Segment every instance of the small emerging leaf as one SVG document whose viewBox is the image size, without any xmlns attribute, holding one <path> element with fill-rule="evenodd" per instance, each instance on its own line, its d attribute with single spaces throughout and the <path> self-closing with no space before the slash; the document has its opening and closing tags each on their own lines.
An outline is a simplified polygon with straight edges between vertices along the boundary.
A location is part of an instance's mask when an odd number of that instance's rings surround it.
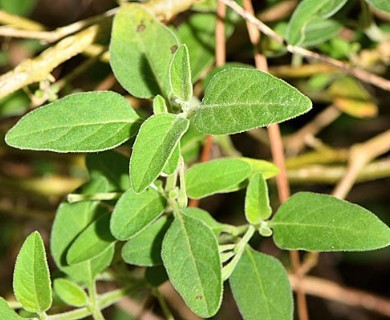
<svg viewBox="0 0 390 320">
<path fill-rule="evenodd" d="M 289 281 L 285 270 L 281 263 L 276 259 L 270 256 L 262 254 L 247 246 L 239 262 L 231 276 L 229 281 L 234 298 L 244 319 L 249 320 L 267 319 L 268 320 L 293 320 L 293 303 L 292 294 Z"/>
<path fill-rule="evenodd" d="M 212 317 L 218 310 L 221 303 L 223 286 L 222 286 L 221 263 L 217 240 L 213 233 L 203 222 L 185 215 L 180 215 L 171 225 L 163 241 L 162 258 L 169 277 L 173 285 L 178 291 L 192 311 L 201 317 Z"/>
<path fill-rule="evenodd" d="M 159 176 L 168 160 L 174 151 L 184 133 L 188 130 L 189 120 L 172 114 L 158 114 L 152 116 L 144 122 L 140 129 L 133 147 L 130 163 L 130 176 L 133 188 L 135 192 L 139 193 L 143 191 Z"/>
<path fill-rule="evenodd" d="M 122 241 L 127 240 L 135 236 L 143 230 L 162 214 L 166 205 L 166 200 L 163 196 L 153 189 L 150 188 L 143 192 L 138 194 L 130 189 L 125 193 L 121 197 L 117 203 L 112 214 L 110 222 L 110 229 L 113 236 L 117 239 Z"/>
<path fill-rule="evenodd" d="M 35 110 L 22 117 L 19 121 L 7 134 L 5 139 L 8 145 L 21 149 L 54 151 L 59 152 L 96 152 L 111 149 L 121 144 L 136 134 L 139 126 L 139 117 L 123 96 L 109 91 L 100 92 L 89 92 L 72 94 Z"/>
<path fill-rule="evenodd" d="M 328 195 L 318 194 L 306 192 L 302 192 L 294 195 L 282 204 L 269 225 L 274 230 L 274 241 L 280 248 L 291 250 L 324 251 L 359 251 L 379 249 L 390 245 L 390 229 L 372 213 L 358 205 L 347 202 Z"/>
<path fill-rule="evenodd" d="M 88 298 L 86 292 L 79 286 L 73 282 L 63 278 L 59 278 L 54 281 L 54 289 L 62 301 L 71 306 L 80 307 L 84 306 L 88 304 Z"/>
<path fill-rule="evenodd" d="M 153 113 L 156 114 L 164 113 L 168 113 L 167 105 L 166 104 L 165 100 L 161 95 L 157 95 L 153 100 Z"/>
<path fill-rule="evenodd" d="M 16 261 L 13 280 L 13 289 L 17 299 L 26 311 L 41 313 L 49 309 L 52 303 L 52 294 L 50 276 L 44 245 L 41 237 L 39 233 L 36 231 L 29 235 L 23 244 Z"/>
<path fill-rule="evenodd" d="M 210 134 L 218 135 L 238 133 L 258 127 L 267 126 L 273 123 L 278 123 L 298 116 L 310 110 L 312 105 L 311 101 L 296 89 L 285 82 L 267 73 L 256 70 L 244 68 L 236 68 L 232 67 L 224 70 L 216 74 L 210 82 L 206 90 L 205 95 L 200 106 L 195 110 L 194 123 L 200 131 Z"/>
<path fill-rule="evenodd" d="M 269 202 L 268 189 L 266 182 L 263 176 L 259 172 L 251 178 L 247 189 L 245 201 L 245 215 L 248 222 L 255 225 L 261 223 L 261 221 L 269 218 L 272 212 Z"/>
<path fill-rule="evenodd" d="M 141 266 L 156 266 L 162 264 L 161 253 L 163 239 L 170 225 L 172 220 L 167 218 L 165 215 L 154 222 L 128 241 L 125 244 L 122 249 L 122 258 L 126 263 Z"/>
<path fill-rule="evenodd" d="M 67 254 L 67 262 L 71 265 L 90 260 L 102 254 L 107 250 L 113 247 L 115 240 L 111 234 L 109 228 L 110 214 L 108 211 L 89 225 L 75 240 L 72 244 Z"/>
<path fill-rule="evenodd" d="M 192 90 L 191 71 L 189 57 L 188 49 L 186 45 L 181 45 L 176 52 L 172 60 L 170 68 L 170 83 L 172 92 L 174 96 L 185 102 L 189 102 L 192 96 Z"/>
</svg>

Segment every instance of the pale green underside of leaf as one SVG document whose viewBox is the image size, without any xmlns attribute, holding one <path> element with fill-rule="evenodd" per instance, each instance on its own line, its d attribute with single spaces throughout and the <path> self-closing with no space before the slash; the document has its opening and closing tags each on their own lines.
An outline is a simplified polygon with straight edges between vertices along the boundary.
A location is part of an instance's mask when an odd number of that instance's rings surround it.
<svg viewBox="0 0 390 320">
<path fill-rule="evenodd" d="M 44 245 L 41 237 L 38 232 L 34 232 L 28 236 L 21 248 L 16 261 L 13 279 L 13 287 L 14 293 L 17 299 L 22 305 L 25 310 L 32 312 L 44 312 L 50 308 L 52 301 L 52 296 L 50 276 L 46 256 Z"/>
<path fill-rule="evenodd" d="M 318 194 L 305 192 L 301 192 L 294 195 L 281 206 L 270 223 L 270 225 L 274 232 L 274 241 L 281 249 L 296 250 L 321 251 L 361 251 L 378 249 L 390 245 L 390 229 L 372 213 L 362 207 L 328 195 Z"/>
<path fill-rule="evenodd" d="M 1 296 L 0 299 L 0 319 L 13 320 L 21 320 L 26 319 L 21 317 L 8 305 L 8 304 Z"/>
<path fill-rule="evenodd" d="M 170 114 L 158 114 L 152 116 L 145 121 L 141 127 L 134 144 L 130 162 L 130 177 L 133 189 L 138 193 L 144 191 L 160 174 L 169 158 L 174 151 L 184 133 L 188 130 L 189 120 Z"/>
<path fill-rule="evenodd" d="M 59 152 L 93 152 L 111 149 L 121 144 L 136 134 L 139 126 L 139 117 L 123 97 L 116 93 L 107 91 L 72 94 L 33 111 L 22 117 L 19 121 L 7 134 L 5 139 L 8 145 L 21 149 L 54 151 Z"/>
<path fill-rule="evenodd" d="M 261 173 L 264 178 L 267 179 L 271 178 L 277 175 L 280 171 L 280 170 L 277 166 L 270 162 L 263 160 L 244 157 L 239 157 L 239 159 L 246 162 L 250 165 L 252 169 L 252 173 L 251 174 L 252 176 L 257 173 Z"/>
<path fill-rule="evenodd" d="M 60 270 L 68 275 L 72 279 L 78 282 L 87 283 L 96 277 L 97 274 L 107 268 L 111 261 L 114 253 L 114 246 L 98 257 L 86 262 L 71 266 L 66 261 L 66 256 L 70 246 L 81 232 L 96 219 L 106 212 L 97 202 L 89 201 L 71 204 L 67 203 L 62 203 L 57 210 L 52 229 L 51 236 L 51 253 L 56 264 Z M 89 187 L 89 192 L 107 192 L 107 183 L 102 179 L 95 182 L 93 186 Z"/>
<path fill-rule="evenodd" d="M 137 4 L 130 4 L 132 5 L 122 6 L 116 15 L 114 19 L 110 48 L 110 64 L 117 79 L 124 88 L 133 95 L 140 98 L 150 98 L 160 94 L 165 97 L 169 96 L 170 89 L 169 80 L 169 68 L 172 57 L 178 46 L 178 40 L 171 30 L 158 21 L 155 17 L 141 6 Z"/>
<path fill-rule="evenodd" d="M 165 100 L 161 95 L 157 95 L 153 100 L 153 113 L 155 114 L 164 113 L 168 113 L 167 105 L 166 104 Z"/>
<path fill-rule="evenodd" d="M 81 307 L 88 304 L 88 298 L 84 290 L 79 286 L 75 283 L 63 278 L 59 278 L 54 281 L 54 289 L 55 291 L 62 301 L 69 305 L 77 307 Z"/>
<path fill-rule="evenodd" d="M 203 222 L 185 215 L 180 215 L 171 225 L 163 241 L 162 258 L 169 277 L 173 285 L 183 298 L 186 303 L 194 313 L 201 317 L 212 317 L 218 310 L 221 303 L 223 287 L 222 285 L 221 264 L 217 240 L 213 233 Z"/>
<path fill-rule="evenodd" d="M 270 256 L 262 254 L 247 246 L 239 262 L 229 280 L 232 292 L 240 312 L 245 320 L 293 320 L 293 304 L 292 293 L 286 271 L 278 260 Z"/>
<path fill-rule="evenodd" d="M 165 216 L 163 216 L 136 235 L 125 244 L 122 249 L 122 258 L 126 263 L 141 266 L 156 266 L 162 264 L 161 253 L 163 239 L 172 221 Z"/>
<path fill-rule="evenodd" d="M 90 260 L 102 254 L 107 250 L 114 246 L 115 238 L 111 235 L 109 227 L 110 219 L 112 214 L 105 208 L 105 212 L 98 218 L 94 221 L 84 230 L 80 233 L 70 247 L 67 254 L 67 262 L 71 265 L 80 263 L 86 261 Z"/>
<path fill-rule="evenodd" d="M 376 8 L 387 13 L 390 13 L 390 2 L 387 0 L 366 0 L 366 2 L 367 2 Z"/>
<path fill-rule="evenodd" d="M 114 209 L 110 222 L 110 229 L 113 236 L 117 239 L 123 241 L 135 236 L 149 225 L 163 213 L 166 205 L 166 199 L 154 189 L 148 189 L 140 194 L 136 193 L 131 189 L 130 189 L 121 196 Z"/>
<path fill-rule="evenodd" d="M 239 189 L 239 184 L 243 181 L 248 178 L 251 172 L 251 168 L 247 163 L 236 158 L 224 158 L 197 164 L 188 169 L 185 174 L 187 194 L 191 198 L 198 199 L 217 193 L 231 192 Z"/>
<path fill-rule="evenodd" d="M 305 47 L 315 46 L 320 44 L 337 36 L 342 29 L 343 28 L 342 24 L 334 20 L 330 19 L 324 19 L 317 17 L 310 20 L 310 21 L 306 26 L 305 33 L 305 37 L 300 46 Z"/>
<path fill-rule="evenodd" d="M 290 20 L 287 28 L 286 37 L 287 40 L 290 44 L 295 45 L 301 44 L 305 41 L 305 37 L 310 35 L 309 31 L 310 30 L 306 29 L 312 20 L 312 19 L 316 19 L 321 18 L 325 20 L 333 15 L 343 7 L 347 0 L 324 0 L 320 1 L 316 0 L 303 0 L 298 6 L 295 10 Z"/>
<path fill-rule="evenodd" d="M 173 174 L 176 170 L 178 168 L 181 152 L 180 147 L 180 143 L 178 143 L 178 144 L 171 155 L 168 159 L 164 167 L 162 172 L 167 175 Z"/>
<path fill-rule="evenodd" d="M 272 212 L 269 202 L 268 188 L 265 179 L 260 173 L 256 173 L 250 180 L 249 184 L 247 188 L 245 200 L 245 215 L 248 222 L 252 224 L 259 224 L 263 220 L 265 220 L 269 218 Z"/>
<path fill-rule="evenodd" d="M 310 110 L 312 105 L 311 101 L 296 89 L 285 82 L 269 74 L 256 70 L 244 68 L 232 68 L 223 70 L 215 75 L 206 89 L 205 96 L 200 106 L 195 110 L 195 114 L 193 119 L 196 126 L 199 130 L 205 133 L 218 135 L 238 133 L 258 127 L 268 126 L 273 123 L 278 123 L 298 116 Z"/>
<path fill-rule="evenodd" d="M 186 45 L 181 45 L 176 52 L 172 60 L 170 67 L 170 83 L 172 92 L 175 97 L 185 102 L 189 102 L 192 96 L 192 89 L 191 72 L 188 49 Z"/>
</svg>

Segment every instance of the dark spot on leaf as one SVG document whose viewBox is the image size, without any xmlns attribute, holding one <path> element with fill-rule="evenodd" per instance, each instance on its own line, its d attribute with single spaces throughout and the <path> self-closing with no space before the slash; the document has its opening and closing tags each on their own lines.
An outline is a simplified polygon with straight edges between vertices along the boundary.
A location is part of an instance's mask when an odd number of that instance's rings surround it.
<svg viewBox="0 0 390 320">
<path fill-rule="evenodd" d="M 172 45 L 170 49 L 172 54 L 173 54 L 177 51 L 178 47 L 177 45 L 173 45 L 173 47 Z"/>
<path fill-rule="evenodd" d="M 139 32 L 140 32 L 144 31 L 146 27 L 143 23 L 142 21 L 141 24 L 137 26 L 137 27 L 136 31 Z"/>
<path fill-rule="evenodd" d="M 200 296 L 196 296 L 196 300 L 202 300 L 203 298 L 203 296 L 199 295 Z"/>
</svg>

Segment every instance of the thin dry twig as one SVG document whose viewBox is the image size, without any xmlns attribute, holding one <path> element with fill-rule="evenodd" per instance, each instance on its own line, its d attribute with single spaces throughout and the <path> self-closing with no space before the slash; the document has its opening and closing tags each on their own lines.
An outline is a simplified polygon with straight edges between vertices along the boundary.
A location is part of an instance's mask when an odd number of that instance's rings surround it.
<svg viewBox="0 0 390 320">
<path fill-rule="evenodd" d="M 351 147 L 350 151 L 349 160 L 349 165 L 347 170 L 345 174 L 333 192 L 333 196 L 344 199 L 352 187 L 358 176 L 363 167 L 367 164 L 373 159 L 389 151 L 390 149 L 390 130 L 389 130 L 361 144 L 357 144 Z"/>
<path fill-rule="evenodd" d="M 282 36 L 278 34 L 261 21 L 247 11 L 232 0 L 219 0 L 227 5 L 246 20 L 250 22 L 263 33 L 279 43 L 283 44 L 289 52 L 305 57 L 305 58 L 317 60 L 333 66 L 342 70 L 343 71 L 352 75 L 364 82 L 369 83 L 385 90 L 390 90 L 390 81 L 386 79 L 359 68 L 350 65 L 332 58 L 314 52 L 298 46 L 289 45 Z"/>
<path fill-rule="evenodd" d="M 268 127 L 268 131 L 270 140 L 270 145 L 273 158 L 275 163 L 280 168 L 280 173 L 276 176 L 279 199 L 281 203 L 285 202 L 290 196 L 290 190 L 287 175 L 285 160 L 284 151 L 280 129 L 278 124 L 273 124 Z M 266 58 L 259 52 L 258 48 L 260 37 L 260 31 L 249 21 L 247 21 L 247 27 L 250 39 L 254 49 L 255 64 L 257 68 L 265 72 L 268 72 L 268 64 Z M 309 319 L 304 288 L 298 285 L 297 294 L 297 301 L 299 318 L 302 320 L 307 320 Z M 303 275 L 301 269 L 299 254 L 297 251 L 290 251 L 290 256 L 294 271 L 298 279 L 302 279 Z M 245 10 L 252 16 L 254 16 L 254 11 L 251 0 L 244 0 L 243 3 Z"/>
<path fill-rule="evenodd" d="M 360 307 L 386 316 L 390 316 L 390 300 L 376 295 L 352 288 L 341 286 L 331 281 L 322 279 L 315 277 L 306 276 L 303 280 L 303 285 L 307 294 L 352 306 Z M 295 275 L 289 275 L 290 282 L 293 289 L 296 290 L 298 286 L 298 281 L 301 282 Z"/>
</svg>

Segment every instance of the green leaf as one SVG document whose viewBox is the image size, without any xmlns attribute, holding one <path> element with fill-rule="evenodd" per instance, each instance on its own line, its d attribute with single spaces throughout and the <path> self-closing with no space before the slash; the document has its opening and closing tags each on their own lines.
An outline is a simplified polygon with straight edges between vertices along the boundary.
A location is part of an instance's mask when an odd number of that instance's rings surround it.
<svg viewBox="0 0 390 320">
<path fill-rule="evenodd" d="M 90 175 L 98 174 L 105 177 L 108 181 L 109 186 L 108 187 L 107 192 L 112 191 L 122 191 L 127 190 L 130 186 L 129 175 L 128 171 L 129 159 L 117 152 L 111 151 L 105 151 L 107 152 L 95 153 L 87 154 L 86 159 L 86 165 Z"/>
<path fill-rule="evenodd" d="M 7 301 L 0 297 L 0 319 L 9 320 L 24 320 L 26 319 L 21 317 L 8 305 Z"/>
<path fill-rule="evenodd" d="M 60 270 L 68 275 L 72 279 L 78 282 L 88 283 L 95 278 L 98 273 L 106 269 L 109 265 L 113 257 L 114 251 L 114 246 L 105 252 L 93 259 L 79 264 L 70 266 L 66 260 L 66 256 L 71 245 L 80 233 L 99 217 L 106 213 L 106 209 L 100 206 L 98 202 L 90 201 L 75 203 L 62 203 L 57 210 L 51 233 L 51 253 L 56 264 Z M 107 180 L 100 176 L 86 185 L 83 189 L 83 193 L 106 192 L 108 187 Z"/>
<path fill-rule="evenodd" d="M 189 120 L 172 114 L 158 114 L 152 116 L 143 123 L 138 134 L 134 144 L 130 162 L 130 176 L 133 189 L 138 193 L 143 191 L 159 176 L 168 160 L 174 151 L 184 133 L 188 130 Z"/>
<path fill-rule="evenodd" d="M 21 149 L 54 151 L 59 152 L 96 152 L 111 149 L 121 144 L 137 133 L 139 125 L 139 118 L 123 96 L 109 91 L 101 91 L 72 94 L 35 110 L 22 117 L 19 121 L 7 134 L 5 140 L 8 145 Z"/>
<path fill-rule="evenodd" d="M 197 164 L 188 169 L 185 175 L 187 193 L 190 198 L 198 199 L 217 193 L 231 192 L 239 189 L 238 184 L 246 179 L 250 175 L 251 169 L 247 163 L 236 158 L 224 158 Z"/>
<path fill-rule="evenodd" d="M 167 105 L 166 104 L 165 100 L 161 95 L 157 95 L 153 100 L 153 113 L 156 114 L 164 113 L 168 113 Z"/>
<path fill-rule="evenodd" d="M 180 142 L 176 147 L 171 155 L 167 161 L 164 167 L 162 172 L 167 175 L 173 174 L 176 170 L 178 167 L 181 153 L 180 148 Z"/>
<path fill-rule="evenodd" d="M 188 208 L 183 209 L 183 213 L 193 218 L 197 219 L 201 221 L 209 227 L 214 233 L 217 237 L 224 229 L 223 225 L 216 221 L 207 211 L 198 208 L 194 208 L 190 207 Z"/>
<path fill-rule="evenodd" d="M 178 46 L 178 40 L 171 30 L 161 23 L 150 13 L 141 6 L 137 4 L 131 4 L 120 8 L 114 19 L 110 47 L 110 64 L 117 79 L 124 88 L 133 95 L 140 98 L 150 98 L 160 94 L 168 99 L 170 93 L 169 76 L 169 69 L 172 57 Z"/>
<path fill-rule="evenodd" d="M 63 278 L 59 278 L 54 281 L 54 289 L 62 301 L 68 305 L 78 307 L 82 307 L 88 304 L 88 298 L 86 293 L 80 286 L 73 282 L 69 280 Z"/>
<path fill-rule="evenodd" d="M 194 122 L 190 122 L 189 128 L 180 141 L 180 145 L 181 153 L 184 159 L 185 163 L 189 163 L 194 161 L 198 159 L 199 152 L 204 140 L 205 134 L 196 129 L 193 123 Z"/>
<path fill-rule="evenodd" d="M 291 289 L 287 274 L 281 263 L 276 259 L 270 256 L 262 254 L 247 246 L 239 262 L 229 280 L 230 286 L 235 300 L 241 314 L 245 320 L 256 320 L 260 319 L 269 320 L 289 320 L 293 319 L 293 302 Z"/>
<path fill-rule="evenodd" d="M 165 216 L 163 216 L 154 222 L 128 241 L 125 244 L 122 249 L 122 258 L 126 263 L 141 266 L 156 266 L 162 264 L 161 253 L 163 239 L 172 221 Z"/>
<path fill-rule="evenodd" d="M 260 173 L 256 173 L 250 180 L 249 184 L 247 188 L 246 196 L 245 201 L 245 215 L 248 222 L 255 225 L 261 223 L 261 221 L 265 220 L 269 218 L 272 212 L 269 202 L 268 189 L 266 182 L 264 178 Z"/>
<path fill-rule="evenodd" d="M 256 174 L 257 173 L 261 173 L 264 178 L 268 179 L 275 176 L 279 173 L 280 169 L 277 166 L 270 162 L 264 160 L 242 157 L 237 158 L 239 159 L 246 162 L 251 166 L 252 170 L 252 176 Z"/>
<path fill-rule="evenodd" d="M 52 303 L 52 295 L 50 275 L 43 241 L 39 233 L 35 231 L 27 237 L 21 248 L 16 261 L 13 278 L 13 288 L 16 298 L 22 305 L 26 311 L 41 313 L 49 309 Z"/>
<path fill-rule="evenodd" d="M 366 0 L 367 4 L 368 3 L 377 9 L 387 13 L 390 13 L 390 4 L 388 0 Z"/>
<path fill-rule="evenodd" d="M 111 215 L 106 208 L 106 212 L 97 219 L 90 224 L 87 228 L 80 233 L 70 247 L 67 256 L 67 262 L 71 265 L 90 260 L 102 254 L 107 250 L 114 246 L 115 240 L 110 232 L 109 226 Z"/>
<path fill-rule="evenodd" d="M 304 41 L 306 36 L 310 36 L 310 30 L 306 28 L 310 25 L 312 19 L 317 19 L 321 18 L 324 20 L 330 17 L 340 10 L 345 4 L 349 0 L 324 0 L 320 1 L 316 0 L 305 0 L 300 2 L 298 6 L 295 10 L 289 22 L 286 33 L 286 38 L 289 44 L 296 45 L 302 44 Z"/>
<path fill-rule="evenodd" d="M 170 67 L 170 83 L 172 92 L 175 97 L 185 102 L 189 102 L 192 96 L 193 92 L 191 77 L 191 69 L 190 65 L 188 49 L 186 45 L 180 45 L 173 58 Z"/>
<path fill-rule="evenodd" d="M 222 288 L 221 262 L 219 253 L 217 240 L 214 234 L 203 222 L 185 215 L 180 214 L 171 225 L 163 241 L 162 258 L 169 277 L 172 283 L 192 311 L 201 317 L 212 317 L 218 310 L 221 303 L 223 287 Z"/>
<path fill-rule="evenodd" d="M 324 42 L 334 38 L 339 34 L 343 27 L 341 23 L 331 19 L 325 19 L 318 17 L 316 17 L 311 19 L 309 23 L 306 25 L 305 32 L 305 39 L 300 45 L 304 47 L 316 46 Z"/>
<path fill-rule="evenodd" d="M 164 211 L 166 204 L 166 199 L 154 189 L 150 188 L 143 192 L 138 194 L 131 189 L 122 195 L 115 207 L 110 222 L 110 229 L 113 236 L 117 239 L 122 241 L 127 240 L 135 236 L 143 230 L 160 216 Z"/>
<path fill-rule="evenodd" d="M 328 195 L 318 194 L 305 192 L 301 192 L 294 195 L 285 202 L 279 209 L 272 220 L 269 225 L 274 231 L 274 241 L 280 248 L 291 250 L 326 251 L 355 251 L 372 250 L 388 246 L 390 243 L 390 229 L 372 213 L 358 205 L 347 202 Z"/>
<path fill-rule="evenodd" d="M 230 68 L 217 73 L 210 82 L 207 88 L 201 105 L 195 110 L 195 114 L 193 119 L 195 124 L 199 130 L 205 133 L 218 135 L 221 134 L 232 134 L 241 132 L 258 127 L 267 126 L 273 123 L 278 123 L 298 116 L 310 110 L 312 105 L 310 100 L 296 89 L 285 82 L 267 73 L 256 70 L 244 68 Z"/>
</svg>

